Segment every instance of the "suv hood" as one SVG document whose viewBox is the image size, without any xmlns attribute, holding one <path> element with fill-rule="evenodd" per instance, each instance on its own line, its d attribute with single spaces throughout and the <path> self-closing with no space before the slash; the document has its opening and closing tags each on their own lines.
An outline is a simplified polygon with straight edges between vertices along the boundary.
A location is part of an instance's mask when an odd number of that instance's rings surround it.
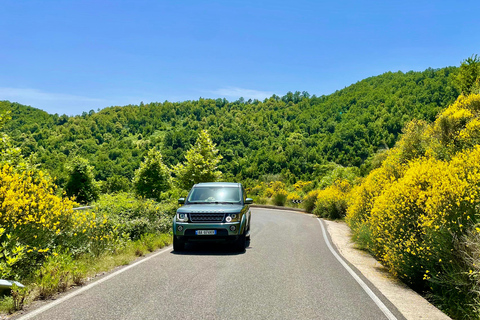
<svg viewBox="0 0 480 320">
<path fill-rule="evenodd" d="M 239 213 L 243 209 L 243 205 L 235 204 L 191 204 L 189 205 L 185 205 L 177 209 L 177 213 L 214 213 Z"/>
</svg>

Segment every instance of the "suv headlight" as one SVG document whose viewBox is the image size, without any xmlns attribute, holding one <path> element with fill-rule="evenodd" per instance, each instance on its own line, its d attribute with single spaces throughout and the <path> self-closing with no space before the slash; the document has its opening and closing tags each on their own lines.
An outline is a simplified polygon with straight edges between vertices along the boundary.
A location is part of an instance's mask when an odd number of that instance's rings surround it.
<svg viewBox="0 0 480 320">
<path fill-rule="evenodd" d="M 188 220 L 188 215 L 185 213 L 177 213 L 177 221 L 182 222 L 187 222 Z"/>
<path fill-rule="evenodd" d="M 230 222 L 238 222 L 240 219 L 240 215 L 238 214 L 228 214 L 225 219 L 225 220 L 227 223 Z"/>
</svg>

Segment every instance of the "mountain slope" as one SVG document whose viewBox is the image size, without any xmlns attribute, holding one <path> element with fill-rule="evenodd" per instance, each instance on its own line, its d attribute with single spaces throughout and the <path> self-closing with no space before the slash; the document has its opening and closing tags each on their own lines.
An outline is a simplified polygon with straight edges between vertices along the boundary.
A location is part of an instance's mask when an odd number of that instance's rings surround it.
<svg viewBox="0 0 480 320">
<path fill-rule="evenodd" d="M 304 92 L 287 93 L 284 97 L 273 96 L 263 101 L 254 100 L 229 102 L 224 99 L 202 99 L 177 103 L 166 102 L 106 108 L 97 113 L 93 112 L 73 117 L 50 115 L 15 104 L 11 122 L 5 129 L 26 153 L 36 152 L 38 158 L 44 167 L 63 182 L 63 165 L 71 155 L 78 154 L 88 159 L 95 168 L 97 179 L 103 180 L 119 175 L 130 179 L 146 153 L 152 147 L 159 147 L 167 164 L 172 166 L 183 159 L 185 152 L 195 140 L 200 129 L 208 129 L 223 158 L 221 168 L 226 175 L 239 180 L 256 179 L 269 174 L 281 174 L 288 179 L 303 179 L 310 180 L 315 176 L 317 165 L 332 162 L 347 166 L 364 166 L 369 157 L 379 149 L 392 147 L 406 122 L 414 118 L 433 121 L 437 113 L 455 100 L 459 93 L 453 85 L 452 75 L 457 73 L 457 68 L 449 67 L 441 69 L 428 69 L 422 72 L 390 72 L 374 77 L 370 77 L 327 96 L 316 97 Z"/>
</svg>

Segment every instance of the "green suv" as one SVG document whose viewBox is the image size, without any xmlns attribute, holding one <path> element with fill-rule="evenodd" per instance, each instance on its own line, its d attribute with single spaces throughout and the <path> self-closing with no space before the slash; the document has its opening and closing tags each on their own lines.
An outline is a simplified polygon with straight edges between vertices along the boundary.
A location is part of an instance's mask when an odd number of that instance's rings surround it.
<svg viewBox="0 0 480 320">
<path fill-rule="evenodd" d="M 177 211 L 176 215 L 173 220 L 173 247 L 174 251 L 180 251 L 184 250 L 186 242 L 203 241 L 212 241 L 217 242 L 226 241 L 231 242 L 238 251 L 244 252 L 246 247 L 246 242 L 250 237 L 250 230 L 251 214 L 249 206 L 253 201 L 251 198 L 246 198 L 246 191 L 240 183 L 215 182 L 209 183 L 199 183 L 193 186 L 186 198 L 181 198 L 177 201 L 183 205 Z"/>
</svg>

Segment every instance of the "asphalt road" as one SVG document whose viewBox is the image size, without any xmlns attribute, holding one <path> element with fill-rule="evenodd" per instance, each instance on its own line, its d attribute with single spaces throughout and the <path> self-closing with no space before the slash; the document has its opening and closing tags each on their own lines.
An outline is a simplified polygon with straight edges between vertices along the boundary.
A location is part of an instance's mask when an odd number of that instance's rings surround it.
<svg viewBox="0 0 480 320">
<path fill-rule="evenodd" d="M 251 242 L 245 253 L 235 253 L 226 245 L 199 244 L 187 245 L 185 253 L 175 255 L 170 247 L 121 273 L 101 279 L 99 284 L 78 290 L 50 304 L 44 305 L 41 313 L 34 315 L 32 319 L 243 319 L 375 319 L 389 319 L 386 315 L 328 248 L 319 221 L 310 215 L 288 211 L 252 208 Z M 391 319 L 403 319 L 396 309 L 374 288 L 360 276 L 389 310 Z"/>
</svg>

